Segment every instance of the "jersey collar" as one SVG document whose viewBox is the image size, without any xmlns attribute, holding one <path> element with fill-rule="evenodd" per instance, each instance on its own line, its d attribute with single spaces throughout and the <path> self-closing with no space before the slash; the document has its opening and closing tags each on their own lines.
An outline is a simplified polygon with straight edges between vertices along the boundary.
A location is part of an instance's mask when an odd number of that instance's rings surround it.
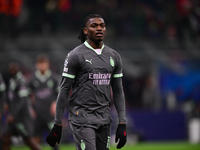
<svg viewBox="0 0 200 150">
<path fill-rule="evenodd" d="M 96 53 L 99 55 L 102 53 L 102 49 L 104 48 L 104 44 L 102 45 L 100 53 L 97 53 L 97 51 L 91 46 L 89 44 L 86 40 L 84 43 L 86 47 L 89 47 L 87 48 L 91 49 Z"/>
<path fill-rule="evenodd" d="M 38 79 L 42 82 L 45 82 L 51 75 L 52 74 L 50 70 L 48 69 L 43 76 L 39 70 L 36 70 L 35 74 Z"/>
</svg>

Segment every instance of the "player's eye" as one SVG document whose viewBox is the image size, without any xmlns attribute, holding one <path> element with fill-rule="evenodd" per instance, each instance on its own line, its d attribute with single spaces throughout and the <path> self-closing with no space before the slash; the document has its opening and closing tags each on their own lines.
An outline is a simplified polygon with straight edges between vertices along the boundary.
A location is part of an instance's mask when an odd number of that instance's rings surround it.
<svg viewBox="0 0 200 150">
<path fill-rule="evenodd" d="M 105 26 L 105 24 L 101 24 L 101 27 L 104 28 Z"/>
<path fill-rule="evenodd" d="M 94 28 L 97 26 L 94 24 L 92 24 L 91 27 Z"/>
</svg>

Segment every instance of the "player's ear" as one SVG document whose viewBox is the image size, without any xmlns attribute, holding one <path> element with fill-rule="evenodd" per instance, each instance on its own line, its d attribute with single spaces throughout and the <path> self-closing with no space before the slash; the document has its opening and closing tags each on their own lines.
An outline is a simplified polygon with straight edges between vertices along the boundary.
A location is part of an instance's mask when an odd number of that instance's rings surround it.
<svg viewBox="0 0 200 150">
<path fill-rule="evenodd" d="M 86 34 L 88 34 L 88 30 L 85 26 L 83 29 L 84 34 L 88 35 Z"/>
</svg>

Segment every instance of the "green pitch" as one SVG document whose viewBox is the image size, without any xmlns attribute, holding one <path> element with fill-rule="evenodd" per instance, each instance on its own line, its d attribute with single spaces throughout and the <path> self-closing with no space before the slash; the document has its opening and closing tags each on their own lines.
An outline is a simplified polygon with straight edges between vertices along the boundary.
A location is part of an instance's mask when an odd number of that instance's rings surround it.
<svg viewBox="0 0 200 150">
<path fill-rule="evenodd" d="M 123 148 L 120 150 L 200 150 L 200 143 L 198 144 L 190 144 L 187 142 L 160 142 L 162 143 L 156 142 L 151 142 L 153 143 L 146 142 L 146 143 L 128 144 Z M 76 150 L 74 145 L 70 144 L 69 145 L 63 144 L 60 145 L 60 150 Z M 11 150 L 29 150 L 29 148 L 25 146 L 12 146 Z M 43 145 L 42 148 L 42 150 L 52 150 L 52 148 L 46 145 Z M 112 145 L 110 149 L 111 150 L 117 150 L 116 147 L 117 146 Z"/>
</svg>

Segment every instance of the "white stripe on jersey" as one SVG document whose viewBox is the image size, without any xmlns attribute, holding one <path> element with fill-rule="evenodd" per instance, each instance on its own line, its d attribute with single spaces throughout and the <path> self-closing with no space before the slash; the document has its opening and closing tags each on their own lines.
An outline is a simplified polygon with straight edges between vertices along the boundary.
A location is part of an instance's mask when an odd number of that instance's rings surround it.
<svg viewBox="0 0 200 150">
<path fill-rule="evenodd" d="M 114 78 L 123 77 L 123 74 L 121 73 L 119 74 L 114 74 L 113 76 Z"/>
<path fill-rule="evenodd" d="M 71 75 L 66 73 L 63 73 L 62 76 L 74 79 L 75 77 L 75 75 Z"/>
</svg>

